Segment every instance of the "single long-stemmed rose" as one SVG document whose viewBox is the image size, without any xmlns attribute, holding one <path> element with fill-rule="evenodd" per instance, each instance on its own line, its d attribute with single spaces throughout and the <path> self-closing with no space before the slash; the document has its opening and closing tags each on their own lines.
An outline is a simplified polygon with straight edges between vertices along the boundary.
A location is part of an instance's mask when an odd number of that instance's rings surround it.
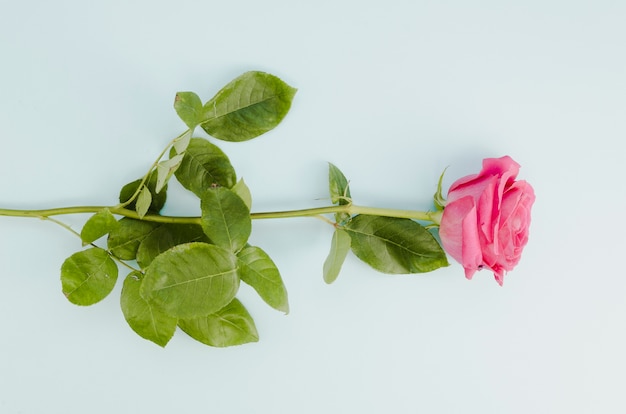
<svg viewBox="0 0 626 414">
<path fill-rule="evenodd" d="M 480 268 L 491 269 L 501 285 L 504 274 L 518 263 L 527 240 L 534 192 L 526 181 L 515 181 L 520 166 L 509 157 L 485 160 L 480 173 L 457 180 L 450 188 L 447 200 L 442 196 L 441 178 L 434 199 L 435 210 L 415 211 L 362 206 L 354 204 L 346 177 L 335 165 L 329 164 L 329 190 L 332 205 L 302 210 L 251 213 L 252 193 L 220 148 L 207 139 L 193 137 L 195 128 L 200 127 L 213 138 L 233 142 L 247 141 L 273 129 L 287 114 L 296 91 L 275 76 L 260 72 L 248 72 L 229 83 L 204 105 L 194 92 L 178 92 L 173 106 L 188 129 L 170 142 L 142 177 L 122 187 L 118 204 L 107 206 L 81 206 L 31 210 L 0 209 L 0 215 L 41 218 L 55 222 L 79 237 L 85 247 L 65 260 L 61 269 L 62 290 L 70 302 L 80 305 L 91 305 L 107 297 L 116 283 L 120 265 L 130 270 L 124 281 L 120 301 L 122 310 L 130 327 L 141 336 L 161 346 L 166 345 L 178 327 L 196 340 L 212 346 L 223 347 L 258 341 L 258 335 L 253 319 L 236 296 L 241 281 L 252 286 L 269 306 L 286 313 L 289 309 L 287 290 L 277 267 L 266 252 L 248 243 L 253 220 L 310 216 L 320 218 L 334 227 L 329 254 L 322 268 L 323 279 L 330 284 L 336 279 L 349 252 L 382 273 L 403 274 L 429 272 L 448 265 L 446 252 L 463 265 L 468 279 Z M 172 177 L 199 198 L 199 215 L 195 217 L 175 217 L 161 214 L 166 202 L 168 182 Z M 58 215 L 91 213 L 80 233 L 60 221 Z M 438 229 L 443 249 L 434 234 Z M 106 236 L 106 247 L 97 244 Z"/>
</svg>

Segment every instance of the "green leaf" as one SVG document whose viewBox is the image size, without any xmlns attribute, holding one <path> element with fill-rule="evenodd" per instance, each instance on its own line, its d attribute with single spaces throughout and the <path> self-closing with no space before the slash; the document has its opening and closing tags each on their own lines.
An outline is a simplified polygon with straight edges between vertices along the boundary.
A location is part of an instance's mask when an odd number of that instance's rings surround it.
<svg viewBox="0 0 626 414">
<path fill-rule="evenodd" d="M 333 164 L 329 162 L 329 188 L 332 204 L 347 205 L 351 203 L 351 196 L 348 181 L 342 172 Z M 336 213 L 335 218 L 338 223 L 341 223 L 349 219 L 350 215 L 346 213 Z"/>
<path fill-rule="evenodd" d="M 203 138 L 192 138 L 186 150 L 182 161 L 175 173 L 177 180 L 187 189 L 193 192 L 199 197 L 208 189 L 215 185 L 230 188 L 234 186 L 236 182 L 236 173 L 228 158 L 219 148 Z M 173 148 L 170 156 L 176 153 Z"/>
<path fill-rule="evenodd" d="M 171 177 L 179 167 L 183 159 L 184 155 L 183 154 L 179 154 L 174 156 L 167 160 L 159 162 L 157 165 L 157 182 L 155 188 L 156 193 L 159 193 L 167 184 Z"/>
<path fill-rule="evenodd" d="M 120 225 L 111 212 L 106 207 L 89 218 L 81 230 L 81 238 L 84 244 L 88 244 L 93 242 L 115 229 Z"/>
<path fill-rule="evenodd" d="M 107 241 L 108 249 L 117 257 L 123 260 L 135 260 L 138 248 L 142 240 L 150 234 L 156 228 L 160 226 L 160 224 L 152 222 L 138 220 L 127 218 L 123 218 L 119 220 L 119 226 L 111 231 Z"/>
<path fill-rule="evenodd" d="M 146 183 L 146 185 L 150 191 L 152 200 L 149 208 L 149 212 L 154 213 L 158 213 L 163 207 L 166 201 L 166 191 L 162 190 L 168 188 L 166 184 L 161 191 L 157 192 L 156 189 L 158 179 L 158 175 L 156 171 L 153 171 Z M 127 184 L 121 189 L 119 199 L 121 204 L 127 202 L 134 194 L 143 180 L 139 179 Z M 136 210 L 136 200 L 133 200 L 126 208 L 132 210 Z"/>
<path fill-rule="evenodd" d="M 248 210 L 251 210 L 252 202 L 252 198 L 251 193 L 249 188 L 244 181 L 242 177 L 231 189 L 234 192 L 242 199 L 248 208 Z"/>
<path fill-rule="evenodd" d="M 201 226 L 190 224 L 164 224 L 155 228 L 141 240 L 137 252 L 136 261 L 143 268 L 147 268 L 155 258 L 162 253 L 177 245 L 192 242 L 204 242 L 209 243 L 210 241 L 203 231 Z"/>
<path fill-rule="evenodd" d="M 143 299 L 140 294 L 140 290 L 142 274 L 136 271 L 129 274 L 126 278 L 124 282 L 121 294 L 120 303 L 122 311 L 127 322 L 134 332 L 143 338 L 151 341 L 162 347 L 166 345 L 172 337 L 177 327 L 177 319 L 166 314 Z"/>
<path fill-rule="evenodd" d="M 173 147 L 176 153 L 177 154 L 181 154 L 186 151 L 191 139 L 194 129 L 195 128 L 190 128 L 182 134 L 176 138 L 173 142 Z"/>
<path fill-rule="evenodd" d="M 338 276 L 347 255 L 350 250 L 351 242 L 351 236 L 344 230 L 337 228 L 334 233 L 332 238 L 330 251 L 323 265 L 323 273 L 324 281 L 329 284 L 334 282 Z"/>
<path fill-rule="evenodd" d="M 285 313 L 289 313 L 288 295 L 284 284 L 278 269 L 269 256 L 261 248 L 252 246 L 247 246 L 239 252 L 237 256 L 239 263 L 239 273 L 241 280 L 254 288 L 259 295 L 267 304 L 276 309 Z"/>
<path fill-rule="evenodd" d="M 193 242 L 176 246 L 156 257 L 146 270 L 140 293 L 143 298 L 169 315 L 178 318 L 195 318 L 208 315 L 216 312 L 226 305 L 234 298 L 239 286 L 239 278 L 237 273 L 236 258 L 231 252 L 214 245 Z"/>
<path fill-rule="evenodd" d="M 202 214 L 201 221 L 202 227 L 205 233 L 213 243 L 235 253 L 245 246 L 251 231 L 251 223 L 250 212 L 243 200 L 234 192 L 225 188 L 218 187 L 206 191 L 201 197 L 201 208 Z"/>
<path fill-rule="evenodd" d="M 291 87 L 277 77 L 266 73 L 253 71 L 245 73 L 232 81 L 222 89 L 209 101 L 204 106 L 204 119 L 200 125 L 209 135 L 222 140 L 236 142 L 245 141 L 256 137 L 276 127 L 286 115 L 290 108 L 296 89 Z"/>
<path fill-rule="evenodd" d="M 442 172 L 438 181 L 437 190 L 433 198 L 434 198 L 434 202 L 435 208 L 439 211 L 443 211 L 444 208 L 447 202 L 442 193 L 442 183 L 445 172 L 447 168 Z"/>
<path fill-rule="evenodd" d="M 75 253 L 65 260 L 61 268 L 61 274 L 62 290 L 69 301 L 77 305 L 85 306 L 94 304 L 105 298 L 112 290 L 116 282 L 118 274 L 118 269 L 116 264 L 105 250 L 98 248 L 92 248 Z"/>
<path fill-rule="evenodd" d="M 152 198 L 151 191 L 144 185 L 141 190 L 137 198 L 136 206 L 136 210 L 141 220 L 145 216 L 148 211 L 150 207 L 152 202 Z"/>
<path fill-rule="evenodd" d="M 202 120 L 203 112 L 203 107 L 201 99 L 193 92 L 178 92 L 175 97 L 174 107 L 179 117 L 189 128 L 193 128 L 199 124 Z"/>
<path fill-rule="evenodd" d="M 233 298 L 233 301 L 216 313 L 203 317 L 192 319 L 183 319 L 179 320 L 178 324 L 181 329 L 190 336 L 198 341 L 213 347 L 225 347 L 239 345 L 252 342 L 257 342 L 259 337 L 255 324 L 251 316 L 239 300 Z"/>
<path fill-rule="evenodd" d="M 438 268 L 448 265 L 447 258 L 443 250 L 431 233 L 418 223 L 409 219 L 396 218 L 366 215 L 356 215 L 344 228 L 351 238 L 353 252 L 362 260 L 380 272 L 394 274 L 429 272 Z"/>
<path fill-rule="evenodd" d="M 349 182 L 341 171 L 333 164 L 329 162 L 329 187 L 331 198 L 331 202 L 334 204 L 345 205 L 351 203 L 351 197 L 349 187 Z"/>
</svg>

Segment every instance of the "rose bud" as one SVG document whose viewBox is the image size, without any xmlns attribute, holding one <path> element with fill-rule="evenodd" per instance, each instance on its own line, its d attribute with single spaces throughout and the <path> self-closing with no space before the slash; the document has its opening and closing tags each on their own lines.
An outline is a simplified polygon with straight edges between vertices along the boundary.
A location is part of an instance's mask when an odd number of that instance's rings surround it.
<svg viewBox="0 0 626 414">
<path fill-rule="evenodd" d="M 531 208 L 535 198 L 533 188 L 525 181 L 516 179 L 520 167 L 509 155 L 498 159 L 492 158 L 483 160 L 483 169 L 477 174 L 464 177 L 451 184 L 441 220 L 439 234 L 445 251 L 464 267 L 466 277 L 470 280 L 477 270 L 487 269 L 492 271 L 497 282 L 502 285 L 505 273 L 512 270 L 519 262 L 524 247 L 528 240 L 529 227 L 531 220 Z"/>
</svg>

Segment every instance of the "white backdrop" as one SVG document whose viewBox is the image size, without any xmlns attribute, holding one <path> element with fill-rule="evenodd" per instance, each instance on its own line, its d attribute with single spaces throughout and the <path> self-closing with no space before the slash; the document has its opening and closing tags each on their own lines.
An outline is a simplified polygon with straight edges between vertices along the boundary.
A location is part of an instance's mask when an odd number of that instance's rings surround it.
<svg viewBox="0 0 626 414">
<path fill-rule="evenodd" d="M 485 271 L 467 281 L 459 264 L 421 276 L 381 276 L 351 256 L 335 285 L 326 286 L 320 272 L 333 229 L 318 220 L 301 219 L 254 222 L 252 241 L 269 252 L 281 270 L 290 295 L 291 312 L 287 317 L 269 308 L 244 286 L 241 293 L 259 328 L 261 342 L 228 349 L 207 348 L 179 332 L 164 350 L 138 337 L 127 326 L 119 308 L 119 287 L 102 303 L 85 309 L 69 304 L 60 292 L 59 268 L 65 258 L 81 247 L 77 239 L 57 226 L 36 220 L 0 217 L 0 413 L 137 413 L 141 412 L 320 413 L 625 413 L 626 277 L 621 261 L 626 251 L 626 200 L 623 141 L 626 136 L 626 3 L 606 0 L 476 1 L 175 1 L 0 1 L 0 140 L 0 207 L 29 208 L 84 204 L 115 204 L 120 186 L 142 175 L 164 145 L 185 128 L 171 108 L 176 91 L 194 90 L 206 101 L 223 85 L 246 70 L 267 70 L 299 89 L 290 113 L 281 126 L 260 139 L 242 144 L 220 144 L 253 192 L 255 211 L 325 205 L 327 161 L 337 164 L 349 178 L 355 203 L 384 207 L 428 209 L 439 173 L 448 165 L 445 185 L 480 168 L 481 159 L 509 154 L 522 165 L 520 177 L 533 183 L 537 194 L 530 240 L 521 263 L 500 288 Z M 196 214 L 197 204 L 181 190 L 166 206 L 168 214 Z M 66 220 L 78 230 L 85 216 Z"/>
</svg>

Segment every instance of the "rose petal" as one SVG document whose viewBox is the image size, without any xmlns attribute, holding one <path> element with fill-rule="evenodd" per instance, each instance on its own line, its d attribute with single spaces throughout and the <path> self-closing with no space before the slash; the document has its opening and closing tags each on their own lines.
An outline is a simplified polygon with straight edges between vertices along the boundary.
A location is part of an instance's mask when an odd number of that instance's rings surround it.
<svg viewBox="0 0 626 414">
<path fill-rule="evenodd" d="M 511 185 L 519 173 L 520 165 L 507 155 L 499 158 L 488 158 L 483 160 L 483 168 L 479 174 L 480 175 L 495 175 L 503 178 L 504 185 Z"/>
<path fill-rule="evenodd" d="M 482 262 L 482 256 L 479 236 L 477 227 L 476 206 L 471 196 L 466 196 L 452 203 L 447 204 L 444 210 L 441 222 L 439 233 L 445 251 L 457 261 L 462 264 L 466 271 L 466 278 L 471 278 L 474 273 Z"/>
<path fill-rule="evenodd" d="M 476 226 L 477 214 L 475 206 L 464 219 L 462 224 L 463 228 L 462 257 L 462 263 L 465 270 L 466 278 L 470 279 L 477 270 L 483 261 L 483 257 L 482 252 L 479 234 Z"/>
</svg>

